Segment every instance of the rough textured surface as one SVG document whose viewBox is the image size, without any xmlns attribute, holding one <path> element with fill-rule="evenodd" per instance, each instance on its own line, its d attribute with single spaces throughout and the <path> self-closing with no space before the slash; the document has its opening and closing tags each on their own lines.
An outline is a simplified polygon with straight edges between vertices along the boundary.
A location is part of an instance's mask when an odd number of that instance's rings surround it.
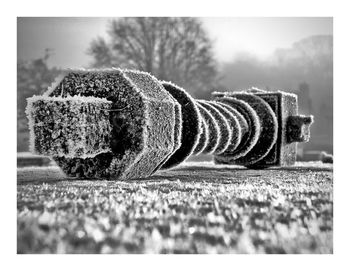
<svg viewBox="0 0 350 271">
<path fill-rule="evenodd" d="M 221 139 L 221 135 L 218 124 L 217 123 L 212 115 L 208 110 L 201 105 L 201 104 L 198 103 L 196 104 L 204 121 L 207 125 L 209 134 L 208 135 L 208 140 L 204 148 L 201 153 L 204 154 L 211 154 L 216 150 Z"/>
<path fill-rule="evenodd" d="M 172 154 L 162 167 L 163 169 L 167 169 L 178 165 L 187 159 L 193 152 L 195 148 L 198 143 L 201 132 L 201 125 L 200 114 L 195 104 L 195 100 L 182 88 L 170 82 L 162 82 L 162 85 L 181 106 L 182 120 L 182 130 L 181 145 L 179 149 Z"/>
<path fill-rule="evenodd" d="M 70 176 L 84 176 L 90 178 L 100 177 L 126 179 L 144 177 L 149 176 L 174 150 L 175 142 L 175 110 L 176 102 L 162 86 L 156 78 L 147 73 L 136 71 L 116 69 L 106 69 L 104 70 L 85 70 L 69 71 L 58 79 L 46 93 L 46 95 L 66 97 L 68 95 L 90 96 L 104 98 L 112 102 L 112 107 L 110 115 L 110 120 L 112 127 L 111 154 L 102 154 L 89 159 L 54 158 Z"/>
<path fill-rule="evenodd" d="M 310 126 L 313 122 L 313 116 L 308 116 L 300 115 L 298 116 L 291 116 L 289 117 L 287 126 L 288 126 L 287 134 L 288 138 L 287 137 L 288 142 L 308 142 L 310 138 Z"/>
<path fill-rule="evenodd" d="M 197 103 L 201 105 L 206 109 L 209 111 L 209 112 L 213 117 L 219 128 L 219 143 L 217 147 L 214 151 L 213 154 L 219 154 L 224 152 L 230 144 L 232 136 L 232 131 L 230 128 L 229 123 L 222 113 L 211 104 L 207 101 L 203 100 L 197 100 Z"/>
<path fill-rule="evenodd" d="M 268 154 L 254 166 L 260 167 L 258 166 L 264 167 L 273 165 L 278 166 L 282 166 L 291 165 L 295 162 L 296 158 L 297 143 L 288 142 L 287 131 L 288 124 L 288 120 L 291 115 L 297 115 L 298 112 L 297 97 L 295 94 L 287 93 L 277 91 L 279 92 L 263 92 L 257 93 L 258 96 L 266 101 L 274 112 L 277 118 L 278 124 L 278 130 L 276 143 Z"/>
<path fill-rule="evenodd" d="M 111 130 L 112 130 L 109 119 L 109 114 L 111 106 L 111 102 L 101 98 L 76 96 L 64 98 L 56 97 L 36 96 L 27 99 L 27 103 L 26 113 L 29 120 L 30 138 L 30 148 L 33 153 L 50 156 L 69 157 L 67 158 L 80 157 L 84 158 L 89 157 L 93 157 L 101 153 L 105 153 L 110 152 Z"/>
<path fill-rule="evenodd" d="M 205 119 L 202 115 L 201 109 L 199 108 L 198 108 L 201 115 L 201 119 L 200 117 L 201 123 L 201 131 L 199 139 L 197 144 L 192 154 L 193 155 L 197 155 L 202 153 L 205 149 L 209 142 L 210 133 L 208 124 L 207 123 Z"/>
<path fill-rule="evenodd" d="M 220 112 L 226 119 L 229 125 L 229 129 L 231 130 L 231 138 L 230 142 L 225 151 L 226 152 L 232 152 L 236 149 L 239 144 L 240 143 L 242 134 L 241 135 L 241 130 L 237 117 L 223 105 L 218 103 L 214 101 L 209 101 L 210 104 L 220 111 Z"/>
<path fill-rule="evenodd" d="M 218 101 L 214 101 L 218 104 L 219 104 L 230 112 L 237 118 L 239 125 L 241 133 L 241 137 L 245 135 L 248 131 L 248 125 L 247 121 L 243 116 L 242 114 L 238 112 L 238 110 L 233 107 L 234 105 L 231 106 L 227 104 Z"/>
<path fill-rule="evenodd" d="M 278 131 L 276 143 L 271 150 L 268 155 L 258 162 L 255 166 L 285 166 L 294 164 L 296 160 L 296 156 L 297 144 L 295 143 L 308 139 L 302 136 L 309 136 L 309 126 L 312 121 L 312 116 L 306 117 L 302 116 L 298 116 L 298 110 L 297 95 L 280 91 L 263 93 L 263 92 L 256 94 L 266 101 L 271 107 L 277 117 L 278 125 Z M 300 120 L 299 124 L 291 125 L 290 120 L 296 119 Z M 294 134 L 297 138 L 292 139 Z"/>
<path fill-rule="evenodd" d="M 103 153 L 91 158 L 75 158 L 57 157 L 53 157 L 53 159 L 67 175 L 71 177 L 86 178 L 92 178 L 90 179 L 99 178 L 117 178 L 120 176 L 120 172 L 115 170 L 114 169 L 111 173 L 110 166 L 113 160 L 113 153 Z"/>
<path fill-rule="evenodd" d="M 219 163 L 226 163 L 230 164 L 234 163 L 235 159 L 239 158 L 246 155 L 255 145 L 259 137 L 261 129 L 259 121 L 257 114 L 248 103 L 231 97 L 224 97 L 224 94 L 216 92 L 217 93 L 213 93 L 216 101 L 226 104 L 236 109 L 244 118 L 247 121 L 248 129 L 246 133 L 242 135 L 242 138 L 240 143 L 234 152 L 228 152 L 221 155 L 215 156 L 215 160 Z"/>
<path fill-rule="evenodd" d="M 155 169 L 154 172 L 162 168 L 162 167 L 171 156 L 181 147 L 182 133 L 182 113 L 181 106 L 174 98 L 175 104 L 175 117 L 174 136 L 174 147 L 172 152 L 166 157 L 164 159 Z"/>
<path fill-rule="evenodd" d="M 254 147 L 245 155 L 235 160 L 234 163 L 240 165 L 249 166 L 253 167 L 269 153 L 273 146 L 276 142 L 278 133 L 278 122 L 276 116 L 268 103 L 261 98 L 251 94 L 244 92 L 226 92 L 225 96 L 233 97 L 246 102 L 254 109 L 258 116 L 261 128 L 260 134 L 256 143 Z"/>
<path fill-rule="evenodd" d="M 81 180 L 69 181 L 59 174 L 59 168 L 51 168 L 45 172 L 50 172 L 50 179 L 37 168 L 18 169 L 17 202 L 17 253 L 333 253 L 333 180 L 332 165 L 319 163 L 306 163 L 283 169 L 273 168 L 266 170 L 249 170 L 239 167 L 198 163 L 192 164 L 186 163 L 173 170 L 159 172 L 150 178 L 136 181 L 93 181 Z"/>
</svg>

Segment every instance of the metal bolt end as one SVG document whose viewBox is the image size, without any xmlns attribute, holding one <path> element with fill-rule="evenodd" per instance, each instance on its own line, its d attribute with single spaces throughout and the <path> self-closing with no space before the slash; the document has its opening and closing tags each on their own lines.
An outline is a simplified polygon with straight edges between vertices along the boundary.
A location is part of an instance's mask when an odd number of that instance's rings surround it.
<svg viewBox="0 0 350 271">
<path fill-rule="evenodd" d="M 313 116 L 311 115 L 309 116 L 299 115 L 297 116 L 290 116 L 287 121 L 287 139 L 288 143 L 297 142 L 308 142 L 310 138 L 310 127 L 313 122 Z"/>
</svg>

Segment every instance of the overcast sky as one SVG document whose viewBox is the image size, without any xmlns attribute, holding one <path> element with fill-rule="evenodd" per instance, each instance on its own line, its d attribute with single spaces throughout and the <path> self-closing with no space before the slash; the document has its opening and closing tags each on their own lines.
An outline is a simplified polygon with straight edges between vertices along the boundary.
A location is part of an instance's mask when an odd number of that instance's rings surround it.
<svg viewBox="0 0 350 271">
<path fill-rule="evenodd" d="M 266 17 L 256 18 L 220 18 L 213 17 L 209 18 L 200 18 L 214 42 L 215 55 L 219 61 L 231 61 L 237 54 L 244 53 L 255 55 L 260 58 L 265 58 L 269 56 L 278 48 L 288 48 L 295 42 L 303 38 L 313 35 L 333 35 L 333 27 L 332 18 L 270 18 Z M 60 67 L 83 67 L 88 65 L 91 60 L 86 53 L 88 47 L 91 40 L 98 36 L 107 37 L 106 32 L 106 25 L 111 18 L 65 18 L 18 18 L 17 27 L 18 58 L 25 60 L 33 59 L 44 55 L 45 48 L 53 49 L 54 53 L 49 61 L 49 65 Z"/>
</svg>

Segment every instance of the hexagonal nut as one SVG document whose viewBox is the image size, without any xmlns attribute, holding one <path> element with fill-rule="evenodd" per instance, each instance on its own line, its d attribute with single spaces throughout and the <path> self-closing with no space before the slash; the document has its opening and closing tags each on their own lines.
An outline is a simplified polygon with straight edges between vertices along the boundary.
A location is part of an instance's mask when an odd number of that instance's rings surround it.
<svg viewBox="0 0 350 271">
<path fill-rule="evenodd" d="M 126 179 L 149 177 L 162 162 L 179 148 L 179 144 L 175 144 L 175 126 L 181 125 L 181 119 L 175 115 L 182 111 L 180 105 L 162 86 L 157 79 L 148 73 L 130 70 L 113 69 L 99 70 L 78 70 L 68 71 L 55 82 L 45 95 L 62 97 L 78 95 L 105 98 L 112 102 L 110 113 L 110 121 L 112 126 L 110 152 L 98 155 L 94 157 L 85 159 L 79 158 L 55 157 L 60 167 L 70 176 L 76 176 L 88 178 L 103 178 Z"/>
</svg>

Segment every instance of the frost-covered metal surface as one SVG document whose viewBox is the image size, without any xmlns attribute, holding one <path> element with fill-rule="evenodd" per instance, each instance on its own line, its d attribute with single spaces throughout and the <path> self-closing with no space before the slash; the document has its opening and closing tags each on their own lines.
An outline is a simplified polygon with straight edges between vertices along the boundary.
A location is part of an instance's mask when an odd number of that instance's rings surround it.
<svg viewBox="0 0 350 271">
<path fill-rule="evenodd" d="M 86 99 L 88 97 L 93 100 L 103 98 L 111 102 L 109 122 L 112 128 L 108 135 L 110 151 L 97 154 L 92 157 L 77 156 L 72 157 L 63 155 L 53 155 L 54 159 L 67 175 L 76 177 L 95 178 L 111 178 L 128 179 L 138 177 L 146 177 L 150 175 L 165 162 L 164 159 L 168 157 L 180 147 L 179 141 L 177 137 L 181 137 L 181 107 L 162 86 L 156 78 L 145 72 L 112 68 L 110 69 L 69 70 L 63 75 L 45 92 L 44 97 L 62 97 L 71 101 L 71 97 L 82 96 Z M 69 139 L 71 135 L 63 133 L 62 141 Z M 40 112 L 38 117 L 47 118 L 46 112 Z M 45 136 L 51 139 L 52 135 L 46 132 Z M 61 125 L 67 125 L 68 120 Z M 99 141 L 99 134 L 95 138 Z M 91 132 L 94 136 L 96 133 Z M 84 140 L 81 145 L 85 144 Z"/>
<path fill-rule="evenodd" d="M 187 163 L 173 170 L 159 172 L 150 178 L 132 181 L 76 180 L 72 181 L 59 174 L 59 168 L 18 168 L 17 200 L 17 247 L 18 253 L 333 253 L 333 168 L 331 164 L 314 163 L 298 163 L 293 167 L 264 170 L 248 170 L 242 167 L 215 165 L 211 163 Z M 52 177 L 48 179 L 43 172 Z"/>
<path fill-rule="evenodd" d="M 112 130 L 109 119 L 109 114 L 111 107 L 111 102 L 107 100 L 94 97 L 75 96 L 67 98 L 60 97 L 34 96 L 27 99 L 28 105 L 26 109 L 27 116 L 29 120 L 30 136 L 30 150 L 34 153 L 50 156 L 63 156 L 69 158 L 73 158 L 77 157 L 84 158 L 93 157 L 101 153 L 110 152 L 110 134 Z"/>
<path fill-rule="evenodd" d="M 186 90 L 170 82 L 159 81 L 151 74 L 140 71 L 111 68 L 113 69 L 68 70 L 65 75 L 60 76 L 42 96 L 28 99 L 27 113 L 30 119 L 31 141 L 36 143 L 32 150 L 39 154 L 51 156 L 68 176 L 81 178 L 116 179 L 122 180 L 149 177 L 159 169 L 169 169 L 177 166 L 193 155 L 213 153 L 216 164 L 241 165 L 256 169 L 274 166 L 286 166 L 293 165 L 296 159 L 296 142 L 308 142 L 310 135 L 310 127 L 314 117 L 298 115 L 297 95 L 279 91 L 266 91 L 254 88 L 241 92 L 213 92 L 214 101 L 194 100 Z M 102 120 L 98 120 L 101 97 L 104 105 L 110 107 Z M 80 112 L 88 104 L 95 109 L 84 114 L 84 110 Z M 108 129 L 100 134 L 99 122 Z M 83 106 L 75 103 L 83 98 Z M 81 127 L 81 122 L 90 124 Z"/>
</svg>

